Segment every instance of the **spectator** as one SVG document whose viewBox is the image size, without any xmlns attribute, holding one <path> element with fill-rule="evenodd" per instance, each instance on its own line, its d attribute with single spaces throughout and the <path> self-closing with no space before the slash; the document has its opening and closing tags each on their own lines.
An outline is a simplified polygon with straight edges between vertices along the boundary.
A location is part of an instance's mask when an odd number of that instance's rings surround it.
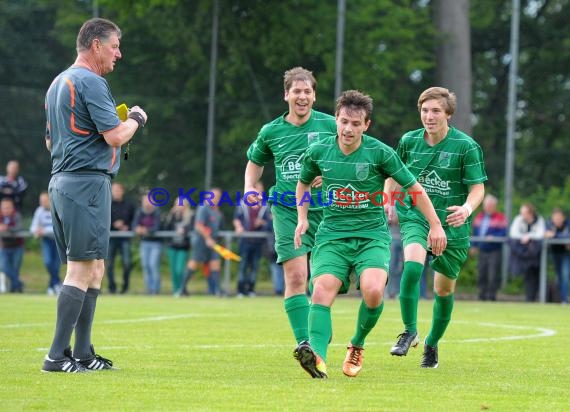
<svg viewBox="0 0 570 412">
<path fill-rule="evenodd" d="M 130 276 L 132 265 L 131 236 L 121 236 L 121 233 L 130 231 L 135 212 L 135 207 L 130 201 L 125 198 L 124 186 L 120 183 L 113 183 L 111 187 L 112 202 L 111 205 L 111 236 L 109 242 L 109 248 L 108 257 L 105 263 L 109 280 L 109 290 L 112 294 L 116 293 L 115 268 L 115 260 L 117 253 L 120 255 L 123 279 L 122 285 L 120 293 L 123 294 L 127 292 L 129 288 Z"/>
<path fill-rule="evenodd" d="M 560 298 L 562 304 L 568 304 L 568 287 L 570 275 L 570 244 L 555 244 L 551 245 L 551 250 L 558 283 Z M 551 218 L 547 223 L 547 229 L 545 233 L 545 238 L 570 239 L 570 221 L 567 219 L 563 210 L 559 208 L 554 208 L 551 214 Z"/>
<path fill-rule="evenodd" d="M 472 254 L 478 253 L 478 278 L 479 300 L 485 301 L 486 300 L 495 301 L 497 292 L 500 286 L 501 277 L 502 247 L 502 243 L 498 242 L 493 242 L 479 241 L 472 244 Z M 498 199 L 494 196 L 489 194 L 484 198 L 482 211 L 476 215 L 473 224 L 473 235 L 477 237 L 483 237 L 487 239 L 492 239 L 498 237 L 505 237 L 507 234 L 508 222 L 504 214 L 497 210 Z"/>
<path fill-rule="evenodd" d="M 251 297 L 255 296 L 255 284 L 263 247 L 266 240 L 261 237 L 240 237 L 238 252 L 241 257 L 238 273 L 237 296 L 242 297 L 247 295 Z M 263 231 L 267 224 L 268 220 L 269 208 L 267 205 L 255 206 L 249 206 L 244 202 L 235 208 L 233 223 L 235 231 L 238 235 L 247 232 Z M 257 182 L 254 190 L 258 193 L 262 193 L 264 189 L 262 182 Z"/>
<path fill-rule="evenodd" d="M 387 285 L 388 292 L 388 296 L 391 300 L 399 295 L 400 284 L 403 268 L 403 246 L 400 233 L 399 221 L 398 220 L 397 213 L 393 212 L 389 221 L 389 227 L 392 238 L 390 249 L 391 257 L 390 262 L 388 286 Z"/>
<path fill-rule="evenodd" d="M 193 222 L 193 212 L 187 201 L 185 202 L 183 197 L 179 197 L 169 212 L 165 220 L 165 230 L 175 231 L 175 235 L 169 240 L 167 251 L 171 276 L 173 294 L 180 290 L 184 276 L 186 263 L 188 259 L 190 244 L 189 238 Z"/>
<path fill-rule="evenodd" d="M 14 199 L 7 197 L 0 200 L 0 232 L 3 236 L 0 239 L 0 255 L 2 270 L 11 281 L 10 290 L 11 293 L 23 293 L 24 286 L 20 278 L 20 270 L 22 262 L 24 250 L 24 239 L 15 235 L 16 232 L 22 230 L 20 213 L 16 209 Z"/>
<path fill-rule="evenodd" d="M 33 234 L 35 238 L 41 239 L 41 247 L 43 263 L 49 274 L 49 279 L 47 293 L 49 296 L 58 295 L 61 288 L 61 283 L 59 274 L 61 263 L 54 236 L 51 211 L 51 206 L 48 193 L 47 191 L 42 191 L 39 197 L 39 204 L 34 213 L 30 228 L 30 232 Z"/>
<path fill-rule="evenodd" d="M 162 247 L 162 238 L 155 236 L 155 232 L 159 230 L 161 221 L 160 210 L 151 203 L 148 195 L 142 195 L 141 207 L 136 210 L 132 225 L 136 235 L 140 236 L 140 256 L 143 273 L 143 277 L 147 294 L 155 295 L 160 293 L 160 266 Z"/>
<path fill-rule="evenodd" d="M 187 283 L 193 276 L 200 263 L 203 267 L 204 273 L 207 277 L 208 285 L 208 293 L 212 295 L 216 295 L 220 294 L 220 276 L 221 262 L 219 254 L 212 249 L 217 244 L 215 240 L 223 224 L 223 216 L 218 206 L 222 193 L 220 189 L 216 188 L 212 188 L 208 193 L 211 197 L 205 198 L 197 208 L 193 231 L 191 239 L 191 257 L 187 265 L 187 269 L 180 289 L 176 294 L 177 296 L 189 294 L 186 288 Z"/>
<path fill-rule="evenodd" d="M 525 293 L 525 298 L 527 302 L 532 302 L 536 300 L 538 289 L 540 264 L 541 242 L 545 234 L 545 223 L 543 218 L 537 214 L 536 208 L 530 203 L 525 203 L 521 206 L 519 214 L 514 218 L 509 231 L 511 254 L 510 258 L 511 272 L 514 276 L 524 275 Z"/>
<path fill-rule="evenodd" d="M 6 175 L 0 177 L 0 199 L 7 197 L 13 199 L 15 207 L 18 211 L 21 211 L 22 203 L 24 195 L 28 187 L 28 184 L 20 174 L 20 166 L 18 160 L 11 160 L 7 163 L 6 170 Z"/>
</svg>

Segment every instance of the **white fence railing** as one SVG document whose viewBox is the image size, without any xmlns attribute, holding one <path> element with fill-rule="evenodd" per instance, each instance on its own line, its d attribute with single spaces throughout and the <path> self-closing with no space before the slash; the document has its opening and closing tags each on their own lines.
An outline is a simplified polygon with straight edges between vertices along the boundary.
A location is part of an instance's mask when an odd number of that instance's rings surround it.
<svg viewBox="0 0 570 412">
<path fill-rule="evenodd" d="M 546 303 L 547 293 L 548 263 L 548 249 L 550 245 L 557 244 L 570 244 L 570 238 L 568 239 L 543 239 L 540 260 L 539 285 L 539 302 Z M 231 248 L 232 241 L 237 238 L 243 237 L 260 238 L 258 237 L 268 238 L 271 234 L 267 232 L 246 232 L 239 234 L 233 231 L 219 231 L 222 247 Z M 472 242 L 486 242 L 499 243 L 503 244 L 503 272 L 502 276 L 504 285 L 507 280 L 507 264 L 509 256 L 508 249 L 508 237 L 471 237 Z M 223 270 L 223 289 L 227 294 L 231 287 L 231 262 L 225 259 Z M 19 237 L 28 238 L 34 236 L 28 231 L 21 231 L 14 233 L 0 233 L 0 237 Z M 175 231 L 157 231 L 152 236 L 168 239 L 176 235 Z M 111 237 L 126 237 L 131 238 L 136 237 L 135 233 L 131 231 L 118 232 L 112 231 Z"/>
</svg>

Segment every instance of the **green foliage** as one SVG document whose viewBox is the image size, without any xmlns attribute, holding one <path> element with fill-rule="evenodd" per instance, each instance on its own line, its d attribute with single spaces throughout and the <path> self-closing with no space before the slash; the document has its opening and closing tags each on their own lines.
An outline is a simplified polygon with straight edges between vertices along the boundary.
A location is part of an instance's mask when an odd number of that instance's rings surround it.
<svg viewBox="0 0 570 412">
<path fill-rule="evenodd" d="M 175 192 L 180 188 L 203 190 L 204 179 L 213 12 L 213 0 L 98 0 L 99 15 L 115 20 L 122 29 L 121 50 L 124 55 L 108 78 L 116 101 L 143 107 L 149 115 L 147 127 L 134 138 L 129 161 L 123 163 L 119 178 L 132 194 L 156 185 Z M 242 186 L 245 152 L 261 125 L 284 112 L 282 72 L 298 64 L 313 70 L 319 82 L 316 108 L 330 113 L 334 108 L 337 2 L 309 0 L 220 0 L 214 126 L 214 184 L 228 190 L 238 190 Z M 93 3 L 86 0 L 0 0 L 0 105 L 0 145 L 11 148 L 0 154 L 0 165 L 12 158 L 21 160 L 23 173 L 31 184 L 26 209 L 31 214 L 38 192 L 46 187 L 51 163 L 43 145 L 45 123 L 43 108 L 44 93 L 55 75 L 74 61 L 75 41 L 79 25 L 93 14 Z M 432 2 L 407 0 L 347 1 L 344 47 L 343 89 L 357 88 L 373 96 L 376 107 L 370 132 L 394 147 L 401 133 L 421 125 L 415 108 L 418 93 L 434 83 L 436 33 L 431 21 Z M 522 199 L 560 185 L 570 172 L 565 156 L 567 146 L 570 91 L 568 87 L 568 46 L 566 23 L 570 18 L 569 0 L 531 1 L 522 1 L 518 128 L 516 147 L 515 191 Z M 490 191 L 500 193 L 503 189 L 508 61 L 510 26 L 510 0 L 471 0 L 475 138 L 482 144 L 486 159 Z M 266 184 L 272 183 L 273 167 L 267 167 L 264 178 Z"/>
<path fill-rule="evenodd" d="M 374 98 L 375 104 L 371 134 L 376 135 L 395 147 L 399 138 L 404 131 L 421 127 L 416 107 L 419 92 L 433 83 L 433 68 L 435 64 L 434 47 L 435 31 L 430 23 L 429 8 L 417 7 L 413 1 L 400 2 L 396 7 L 392 1 L 381 1 L 362 4 L 349 4 L 347 16 L 344 89 L 355 88 L 366 92 Z M 359 64 L 362 70 L 353 70 L 355 61 Z M 366 40 L 362 37 L 366 34 Z"/>
<path fill-rule="evenodd" d="M 568 214 L 570 214 L 570 206 L 568 202 L 570 198 L 570 177 L 567 177 L 564 182 L 564 186 L 553 186 L 546 189 L 545 187 L 540 187 L 533 193 L 527 197 L 517 196 L 514 202 L 515 210 L 515 214 L 518 214 L 518 209 L 522 203 L 530 202 L 536 206 L 538 212 L 546 219 L 548 219 L 552 210 L 557 207 L 563 209 Z"/>
<path fill-rule="evenodd" d="M 517 138 L 515 144 L 515 192 L 524 197 L 532 197 L 535 192 L 561 185 L 570 173 L 570 165 L 566 157 L 570 114 L 570 94 L 568 72 L 570 54 L 561 50 L 568 50 L 567 22 L 570 18 L 570 4 L 567 0 L 537 1 L 527 0 L 521 3 L 519 77 L 517 83 L 518 104 L 517 109 Z M 506 115 L 508 83 L 511 0 L 480 0 L 471 2 L 471 9 L 474 85 L 474 100 L 473 105 L 477 121 L 473 135 L 481 144 L 485 153 L 490 188 L 501 191 L 503 186 L 506 131 Z"/>
<path fill-rule="evenodd" d="M 114 19 L 122 29 L 121 49 L 123 56 L 115 72 L 107 76 L 117 102 L 143 106 L 149 115 L 149 121 L 143 132 L 134 137 L 129 161 L 124 163 L 119 177 L 131 192 L 137 192 L 142 188 L 161 186 L 171 190 L 195 187 L 202 190 L 205 163 L 210 55 L 213 3 L 209 0 L 186 2 L 168 0 L 120 1 L 100 0 L 99 15 Z M 220 2 L 219 17 L 216 107 L 215 120 L 215 184 L 224 188 L 242 188 L 242 169 L 246 163 L 245 151 L 261 126 L 287 109 L 283 101 L 282 76 L 285 70 L 300 64 L 314 71 L 319 81 L 317 108 L 329 112 L 335 107 L 333 95 L 336 41 L 336 3 L 305 0 L 291 2 L 250 0 L 237 2 Z M 372 95 L 378 106 L 372 132 L 394 144 L 401 131 L 418 125 L 413 103 L 417 92 L 409 76 L 413 72 L 423 72 L 431 67 L 429 16 L 427 8 L 417 6 L 413 0 L 396 5 L 389 1 L 370 2 L 362 0 L 347 5 L 344 88 L 358 88 Z M 30 1 L 52 18 L 37 27 L 37 38 L 47 36 L 57 50 L 65 50 L 65 62 L 43 71 L 47 80 L 72 61 L 77 30 L 82 21 L 89 17 L 89 2 L 38 1 Z M 31 144 L 30 150 L 37 152 L 45 171 L 48 160 L 44 149 Z M 32 113 L 37 120 L 34 133 L 41 142 L 42 111 Z M 39 184 L 31 164 L 22 168 L 33 184 Z M 40 102 L 49 79 L 36 92 Z M 18 10 L 24 21 L 30 14 L 21 6 Z M 273 172 L 268 170 L 267 183 Z M 16 79 L 14 83 L 21 86 L 22 81 Z"/>
</svg>

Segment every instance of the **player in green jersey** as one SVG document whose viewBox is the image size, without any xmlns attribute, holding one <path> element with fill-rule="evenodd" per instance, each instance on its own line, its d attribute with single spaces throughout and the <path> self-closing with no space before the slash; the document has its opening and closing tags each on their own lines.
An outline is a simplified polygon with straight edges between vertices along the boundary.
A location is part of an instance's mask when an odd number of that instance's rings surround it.
<svg viewBox="0 0 570 412">
<path fill-rule="evenodd" d="M 425 340 L 424 351 L 420 367 L 436 368 L 438 364 L 438 343 L 449 324 L 454 302 L 454 291 L 460 270 L 468 256 L 472 212 L 478 207 L 484 196 L 484 182 L 487 181 L 481 148 L 473 139 L 448 123 L 456 108 L 456 96 L 446 88 L 432 87 L 420 94 L 418 105 L 423 128 L 405 133 L 398 144 L 397 152 L 409 169 L 426 190 L 443 225 L 448 241 L 447 248 L 441 256 L 435 256 L 430 263 L 435 272 L 433 317 L 430 331 Z M 431 252 L 429 243 L 426 243 L 427 223 L 415 208 L 410 208 L 408 197 L 402 204 L 396 203 L 404 247 L 404 266 L 399 295 L 402 319 L 406 328 L 390 351 L 392 355 L 405 356 L 411 346 L 416 347 L 419 342 L 417 327 L 417 311 L 419 296 L 419 286 L 427 253 Z M 389 192 L 395 189 L 395 182 L 388 180 L 384 189 Z"/>
<path fill-rule="evenodd" d="M 275 233 L 275 246 L 278 257 L 277 262 L 283 265 L 285 282 L 284 305 L 293 333 L 298 344 L 308 339 L 308 320 L 309 303 L 307 295 L 308 262 L 307 255 L 312 250 L 314 238 L 312 231 L 298 250 L 294 248 L 293 241 L 297 218 L 294 196 L 301 166 L 300 160 L 309 144 L 336 133 L 334 117 L 312 109 L 316 96 L 317 83 L 312 73 L 302 67 L 296 67 L 284 72 L 284 99 L 288 104 L 288 111 L 262 127 L 256 139 L 247 151 L 248 161 L 245 173 L 244 195 L 249 203 L 264 202 L 267 196 L 255 192 L 255 185 L 261 178 L 265 165 L 273 162 L 275 166 L 276 183 L 270 190 L 269 197 Z M 310 212 L 309 217 L 316 228 L 322 217 L 322 210 L 316 206 Z M 320 177 L 316 177 L 312 183 L 314 187 L 320 186 Z"/>
<path fill-rule="evenodd" d="M 363 293 L 356 323 L 356 331 L 349 343 L 342 373 L 355 378 L 362 368 L 364 344 L 365 339 L 377 322 L 383 309 L 383 295 L 388 276 L 391 237 L 383 208 L 386 199 L 382 191 L 385 178 L 391 176 L 414 196 L 415 203 L 429 224 L 429 232 L 426 236 L 436 254 L 442 254 L 446 244 L 446 237 L 438 217 L 425 191 L 404 165 L 393 149 L 376 139 L 363 134 L 369 126 L 372 109 L 372 98 L 357 91 L 344 91 L 337 101 L 336 112 L 337 135 L 312 144 L 305 153 L 296 193 L 298 216 L 298 225 L 295 232 L 295 246 L 300 247 L 304 236 L 310 227 L 308 216 L 309 204 L 320 202 L 309 195 L 310 184 L 316 176 L 322 176 L 322 186 L 327 205 L 323 210 L 323 219 L 316 232 L 316 240 L 311 259 L 312 268 L 311 279 L 313 291 L 309 314 L 309 341 L 299 345 L 296 356 L 302 367 L 314 378 L 327 378 L 325 362 L 331 333 L 331 307 L 338 293 L 346 293 L 350 284 L 349 276 L 353 270 L 356 276 L 356 287 Z"/>
</svg>

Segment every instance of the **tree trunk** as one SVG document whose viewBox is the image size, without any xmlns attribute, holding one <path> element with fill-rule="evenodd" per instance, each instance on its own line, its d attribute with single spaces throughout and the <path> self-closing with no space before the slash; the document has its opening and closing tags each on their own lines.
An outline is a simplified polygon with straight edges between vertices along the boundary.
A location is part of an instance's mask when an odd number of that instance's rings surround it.
<svg viewBox="0 0 570 412">
<path fill-rule="evenodd" d="M 457 109 L 451 120 L 452 124 L 470 135 L 472 131 L 471 117 L 472 113 L 471 103 L 472 95 L 471 43 L 469 12 L 470 0 L 434 0 L 434 23 L 438 32 L 437 65 L 436 79 L 439 85 L 448 88 L 457 95 Z"/>
</svg>

